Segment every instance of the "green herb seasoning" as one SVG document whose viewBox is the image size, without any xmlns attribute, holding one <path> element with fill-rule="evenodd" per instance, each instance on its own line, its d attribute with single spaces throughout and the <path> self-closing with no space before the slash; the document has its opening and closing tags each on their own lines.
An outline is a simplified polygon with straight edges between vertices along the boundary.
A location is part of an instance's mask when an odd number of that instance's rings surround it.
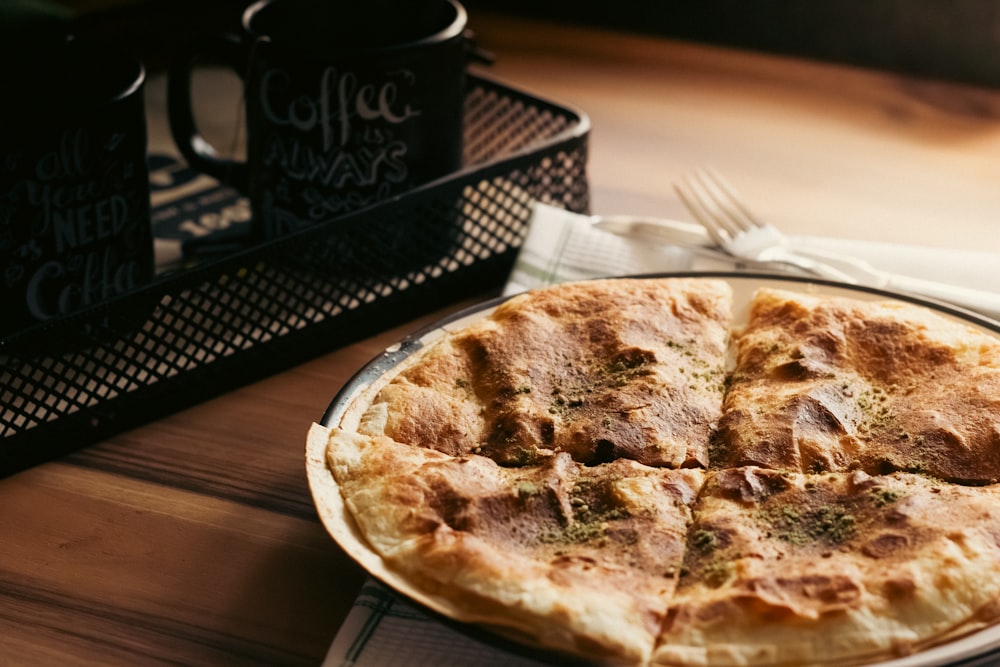
<svg viewBox="0 0 1000 667">
<path fill-rule="evenodd" d="M 522 467 L 534 463 L 537 458 L 537 451 L 531 448 L 519 446 L 505 452 L 498 453 L 498 462 L 504 465 L 512 465 L 516 467 Z"/>
<path fill-rule="evenodd" d="M 587 522 L 573 519 L 565 526 L 558 528 L 549 528 L 539 532 L 538 541 L 543 544 L 579 544 L 604 536 L 604 527 L 602 523 L 593 521 Z"/>
<path fill-rule="evenodd" d="M 572 488 L 569 501 L 573 513 L 564 527 L 550 528 L 541 532 L 538 537 L 539 542 L 546 544 L 578 544 L 605 537 L 605 532 L 608 522 L 616 521 L 629 517 L 627 510 L 608 502 L 606 493 L 610 485 L 614 483 L 615 479 L 601 480 L 579 479 Z"/>
<path fill-rule="evenodd" d="M 696 350 L 689 344 L 671 340 L 666 343 L 667 347 L 678 352 L 689 366 L 679 366 L 678 371 L 690 378 L 689 388 L 693 390 L 704 389 L 721 393 L 725 391 L 728 380 L 722 367 L 714 365 L 698 355 Z"/>
<path fill-rule="evenodd" d="M 646 366 L 656 361 L 655 356 L 652 352 L 636 349 L 630 349 L 618 353 L 599 370 L 603 377 L 598 383 L 611 387 L 620 387 L 624 386 L 637 377 L 649 374 L 649 370 Z"/>
<path fill-rule="evenodd" d="M 700 529 L 693 532 L 691 541 L 692 547 L 702 554 L 710 553 L 715 550 L 718 545 L 718 540 L 715 534 L 710 530 Z"/>
<path fill-rule="evenodd" d="M 831 504 L 817 507 L 796 507 L 786 505 L 761 511 L 761 518 L 769 524 L 778 538 L 793 545 L 802 546 L 813 544 L 838 545 L 850 539 L 856 532 L 856 518 L 840 505 Z"/>
<path fill-rule="evenodd" d="M 819 474 L 824 473 L 829 471 L 829 467 L 826 461 L 822 459 L 817 458 L 812 461 L 809 465 L 809 472 L 815 474 Z"/>
<path fill-rule="evenodd" d="M 717 559 L 710 562 L 702 569 L 702 580 L 710 587 L 717 588 L 721 586 L 732 577 L 735 566 L 733 562 L 726 560 Z"/>
<path fill-rule="evenodd" d="M 856 404 L 863 417 L 862 428 L 869 430 L 883 430 L 890 426 L 894 420 L 894 414 L 891 407 L 891 402 L 888 395 L 882 388 L 873 387 L 860 392 L 856 398 Z"/>
<path fill-rule="evenodd" d="M 528 481 L 520 481 L 517 485 L 517 495 L 522 498 L 523 498 L 538 494 L 539 490 L 537 485 Z"/>
<path fill-rule="evenodd" d="M 884 507 L 894 503 L 901 498 L 903 494 L 899 491 L 892 489 L 887 489 L 877 488 L 872 491 L 872 501 L 876 507 Z"/>
</svg>

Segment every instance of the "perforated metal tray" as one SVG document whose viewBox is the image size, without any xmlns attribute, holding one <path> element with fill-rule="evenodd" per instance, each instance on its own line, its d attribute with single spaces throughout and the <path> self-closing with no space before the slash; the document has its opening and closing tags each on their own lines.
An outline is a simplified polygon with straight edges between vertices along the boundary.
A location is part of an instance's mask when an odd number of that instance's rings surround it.
<svg viewBox="0 0 1000 667">
<path fill-rule="evenodd" d="M 178 410 L 464 298 L 500 289 L 524 236 L 534 200 L 553 203 L 581 213 L 590 210 L 586 170 L 589 121 L 583 113 L 538 98 L 478 74 L 470 77 L 466 100 L 464 169 L 389 201 L 267 243 L 165 275 L 145 288 L 88 310 L 19 331 L 0 341 L 0 475 L 7 475 Z"/>
</svg>

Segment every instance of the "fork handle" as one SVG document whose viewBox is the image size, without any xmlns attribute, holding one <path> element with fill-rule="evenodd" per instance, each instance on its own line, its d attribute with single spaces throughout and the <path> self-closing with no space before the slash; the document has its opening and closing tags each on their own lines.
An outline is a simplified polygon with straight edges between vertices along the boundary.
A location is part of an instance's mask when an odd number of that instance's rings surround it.
<svg viewBox="0 0 1000 667">
<path fill-rule="evenodd" d="M 855 275 L 843 272 L 826 262 L 815 261 L 795 253 L 780 253 L 774 252 L 769 259 L 790 265 L 826 278 L 857 284 L 869 284 L 876 287 L 907 293 L 949 303 L 981 314 L 1000 322 L 1000 293 L 992 292 L 877 270 L 868 265 L 866 269 L 867 275 Z M 856 270 L 857 266 L 849 265 Z"/>
<path fill-rule="evenodd" d="M 859 282 L 856 276 L 843 271 L 827 262 L 819 261 L 800 253 L 794 252 L 783 246 L 775 246 L 765 250 L 758 255 L 756 261 L 782 265 L 816 276 L 849 284 L 855 284 Z"/>
<path fill-rule="evenodd" d="M 992 319 L 1000 321 L 1000 293 L 991 292 L 933 281 L 897 274 L 885 274 L 882 287 L 951 303 L 985 315 Z"/>
</svg>

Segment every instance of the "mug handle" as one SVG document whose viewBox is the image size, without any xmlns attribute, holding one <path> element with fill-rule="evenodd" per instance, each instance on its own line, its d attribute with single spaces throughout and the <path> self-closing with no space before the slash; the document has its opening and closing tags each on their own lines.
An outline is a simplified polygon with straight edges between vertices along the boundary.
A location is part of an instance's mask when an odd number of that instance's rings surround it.
<svg viewBox="0 0 1000 667">
<path fill-rule="evenodd" d="M 466 63 L 474 63 L 491 66 L 495 63 L 495 54 L 479 46 L 477 42 L 475 32 L 471 29 L 467 28 L 463 33 L 463 38 L 465 47 Z"/>
<path fill-rule="evenodd" d="M 245 46 L 237 36 L 228 34 L 203 49 L 195 49 L 182 58 L 177 58 L 168 69 L 167 86 L 167 103 L 169 124 L 174 141 L 181 154 L 192 168 L 215 178 L 222 183 L 230 186 L 244 194 L 248 194 L 249 182 L 249 169 L 247 163 L 219 157 L 218 151 L 201 135 L 194 118 L 191 90 L 193 71 L 202 53 L 218 57 L 243 80 L 247 59 Z"/>
</svg>

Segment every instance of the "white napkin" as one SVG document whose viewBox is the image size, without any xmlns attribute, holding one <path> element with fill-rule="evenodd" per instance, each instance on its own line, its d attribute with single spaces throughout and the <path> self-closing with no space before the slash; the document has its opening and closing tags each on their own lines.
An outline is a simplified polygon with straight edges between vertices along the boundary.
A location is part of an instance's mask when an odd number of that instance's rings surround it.
<svg viewBox="0 0 1000 667">
<path fill-rule="evenodd" d="M 527 236 L 506 288 L 508 294 L 563 281 L 607 276 L 694 270 L 733 270 L 739 268 L 735 261 L 703 257 L 684 248 L 639 238 L 623 236 L 596 228 L 589 217 L 537 203 Z M 811 236 L 791 236 L 790 243 L 796 249 L 835 252 L 863 259 L 882 270 L 987 291 L 1000 292 L 1000 254 L 900 244 L 881 243 Z"/>
<path fill-rule="evenodd" d="M 565 281 L 609 276 L 693 270 L 733 270 L 736 266 L 732 261 L 705 258 L 683 248 L 623 236 L 594 228 L 591 218 L 538 203 L 504 293 L 508 294 Z M 454 666 L 469 667 L 502 665 L 516 667 L 540 666 L 544 664 L 478 641 L 431 616 L 372 580 L 365 585 L 327 654 L 323 667 Z M 1000 293 L 1000 254 L 942 249 L 816 237 L 792 237 L 792 246 L 839 251 L 865 259 L 882 269 Z"/>
</svg>

